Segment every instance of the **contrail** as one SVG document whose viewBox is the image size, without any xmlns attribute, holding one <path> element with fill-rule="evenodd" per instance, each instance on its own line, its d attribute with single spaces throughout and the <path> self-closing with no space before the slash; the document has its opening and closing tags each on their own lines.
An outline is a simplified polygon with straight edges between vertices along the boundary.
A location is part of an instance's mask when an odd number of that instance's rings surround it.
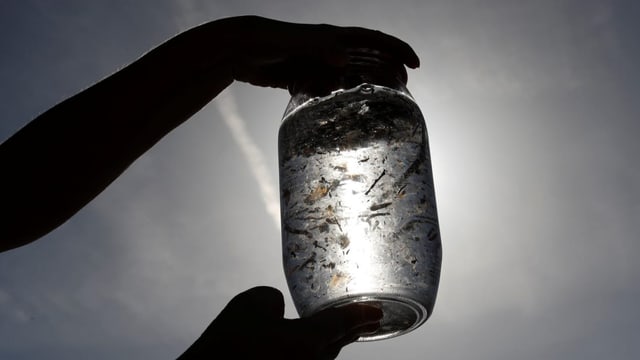
<svg viewBox="0 0 640 360">
<path fill-rule="evenodd" d="M 247 131 L 244 120 L 239 114 L 234 97 L 227 90 L 216 99 L 217 107 L 225 123 L 229 128 L 233 138 L 241 150 L 249 164 L 249 167 L 256 182 L 258 183 L 262 199 L 265 205 L 267 213 L 270 215 L 277 229 L 280 229 L 280 213 L 278 193 L 274 184 L 270 177 L 266 163 L 259 149 Z"/>
</svg>

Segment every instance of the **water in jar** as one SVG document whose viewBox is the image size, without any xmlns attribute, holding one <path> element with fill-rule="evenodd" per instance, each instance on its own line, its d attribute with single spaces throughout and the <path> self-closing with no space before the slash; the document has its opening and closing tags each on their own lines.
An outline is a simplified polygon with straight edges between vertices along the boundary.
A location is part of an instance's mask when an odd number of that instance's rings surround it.
<svg viewBox="0 0 640 360">
<path fill-rule="evenodd" d="M 434 306 L 440 274 L 441 246 L 426 128 L 422 113 L 411 97 L 401 92 L 380 86 L 365 84 L 349 90 L 335 92 L 326 97 L 313 99 L 287 113 L 279 130 L 279 150 L 283 264 L 290 291 L 299 314 L 305 317 L 325 308 L 356 302 L 370 303 L 381 308 L 385 314 L 379 331 L 358 340 L 363 341 L 393 337 L 414 329 L 426 321 Z"/>
</svg>

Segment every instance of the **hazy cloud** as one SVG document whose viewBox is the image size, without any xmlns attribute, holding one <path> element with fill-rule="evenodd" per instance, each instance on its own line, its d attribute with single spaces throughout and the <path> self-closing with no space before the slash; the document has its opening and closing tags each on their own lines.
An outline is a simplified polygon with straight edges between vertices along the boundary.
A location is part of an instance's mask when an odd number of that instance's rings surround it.
<svg viewBox="0 0 640 360">
<path fill-rule="evenodd" d="M 229 128 L 236 143 L 240 148 L 247 162 L 255 181 L 258 183 L 262 199 L 268 213 L 277 229 L 280 229 L 280 211 L 278 191 L 274 182 L 271 178 L 271 173 L 267 167 L 267 163 L 261 151 L 255 143 L 246 129 L 246 123 L 239 114 L 235 100 L 231 93 L 227 91 L 216 100 L 217 107 L 225 123 Z"/>
</svg>

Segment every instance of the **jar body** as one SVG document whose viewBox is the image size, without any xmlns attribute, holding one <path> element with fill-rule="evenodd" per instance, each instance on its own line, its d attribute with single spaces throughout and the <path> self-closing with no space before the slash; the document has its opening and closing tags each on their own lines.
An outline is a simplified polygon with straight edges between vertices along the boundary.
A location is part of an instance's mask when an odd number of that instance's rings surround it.
<svg viewBox="0 0 640 360">
<path fill-rule="evenodd" d="M 377 340 L 400 335 L 419 327 L 431 314 L 437 293 L 441 260 L 441 246 L 426 127 L 421 111 L 407 92 L 382 86 L 362 84 L 353 88 L 310 100 L 286 111 L 279 133 L 279 156 L 283 263 L 288 286 L 299 314 L 304 318 L 326 308 L 357 302 L 369 303 L 382 308 L 384 315 L 380 328 L 376 333 L 361 337 L 359 341 Z"/>
</svg>

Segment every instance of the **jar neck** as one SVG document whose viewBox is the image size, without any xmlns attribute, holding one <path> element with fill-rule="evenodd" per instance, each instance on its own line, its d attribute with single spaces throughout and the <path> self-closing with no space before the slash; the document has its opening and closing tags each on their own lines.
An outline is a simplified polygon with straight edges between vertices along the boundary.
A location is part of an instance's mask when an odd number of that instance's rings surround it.
<svg viewBox="0 0 640 360">
<path fill-rule="evenodd" d="M 407 73 L 403 64 L 396 62 L 389 56 L 379 52 L 368 49 L 357 49 L 347 52 L 348 56 L 347 64 L 339 75 L 337 82 L 341 89 L 350 89 L 365 83 L 376 85 L 383 86 L 400 91 L 406 92 Z"/>
<path fill-rule="evenodd" d="M 402 92 L 410 96 L 409 92 L 406 87 L 407 73 L 403 64 L 393 60 L 395 58 L 371 49 L 353 49 L 347 51 L 347 61 L 345 66 L 339 68 L 323 69 L 319 71 L 309 70 L 309 75 L 295 82 L 288 88 L 292 97 L 291 101 L 295 104 L 290 104 L 289 108 L 297 106 L 312 98 L 326 96 L 335 91 L 352 89 L 363 84 L 369 84 L 382 86 Z"/>
</svg>

